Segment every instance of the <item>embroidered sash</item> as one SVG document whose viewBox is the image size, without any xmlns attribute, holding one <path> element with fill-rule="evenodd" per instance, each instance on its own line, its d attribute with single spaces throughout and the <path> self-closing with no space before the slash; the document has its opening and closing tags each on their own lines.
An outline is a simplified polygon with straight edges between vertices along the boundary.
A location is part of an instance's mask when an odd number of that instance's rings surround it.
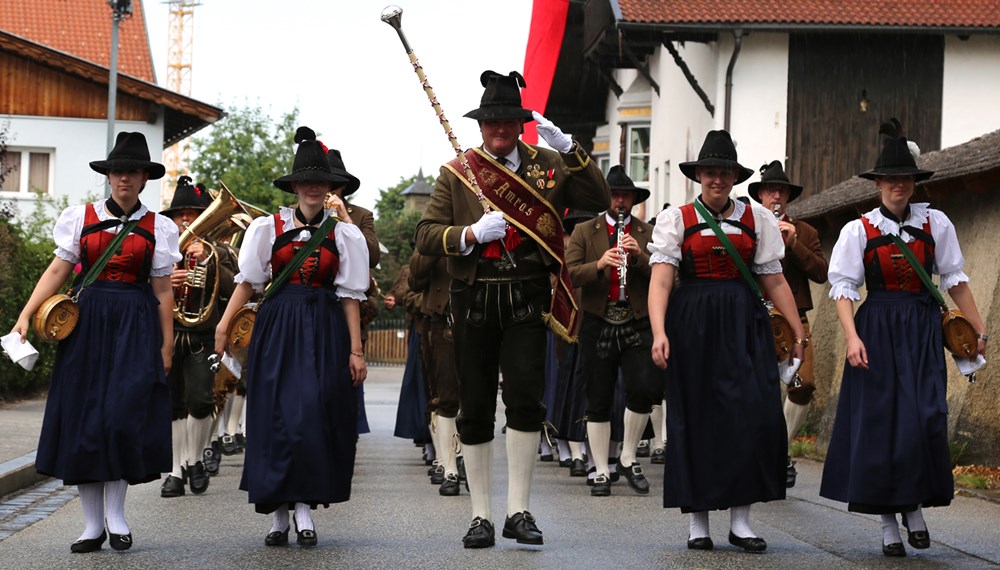
<svg viewBox="0 0 1000 570">
<path fill-rule="evenodd" d="M 558 262 L 558 267 L 552 266 L 550 270 L 557 282 L 550 306 L 550 312 L 544 315 L 545 322 L 554 332 L 569 342 L 575 342 L 574 332 L 579 318 L 579 310 L 573 295 L 573 289 L 565 259 L 561 218 L 553 206 L 533 188 L 507 168 L 503 167 L 478 148 L 466 150 L 465 156 L 482 192 L 483 200 L 493 209 L 502 212 L 507 222 L 526 234 Z M 471 193 L 476 191 L 465 176 L 460 161 L 456 157 L 446 165 Z"/>
</svg>

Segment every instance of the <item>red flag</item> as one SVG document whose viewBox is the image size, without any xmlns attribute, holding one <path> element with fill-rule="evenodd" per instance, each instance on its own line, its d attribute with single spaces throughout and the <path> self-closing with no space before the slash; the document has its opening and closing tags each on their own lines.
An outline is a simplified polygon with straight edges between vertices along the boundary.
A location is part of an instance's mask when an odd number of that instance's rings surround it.
<svg viewBox="0 0 1000 570">
<path fill-rule="evenodd" d="M 534 0 L 531 22 L 525 55 L 524 74 L 526 86 L 522 91 L 522 107 L 544 114 L 556 67 L 565 30 L 569 4 L 569 0 Z M 522 140 L 529 144 L 537 144 L 538 137 L 534 121 L 525 124 Z"/>
</svg>

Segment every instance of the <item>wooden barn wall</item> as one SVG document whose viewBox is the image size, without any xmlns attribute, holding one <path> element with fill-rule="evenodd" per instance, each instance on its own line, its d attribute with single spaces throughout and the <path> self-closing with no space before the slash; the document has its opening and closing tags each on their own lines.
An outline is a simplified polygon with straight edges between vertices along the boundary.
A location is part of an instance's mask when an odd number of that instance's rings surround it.
<svg viewBox="0 0 1000 570">
<path fill-rule="evenodd" d="M 107 118 L 108 92 L 107 86 L 94 83 L 8 52 L 0 51 L 0 114 L 17 115 L 103 119 Z M 150 103 L 119 91 L 116 107 L 116 120 L 147 121 L 152 109 Z"/>
<path fill-rule="evenodd" d="M 788 92 L 787 171 L 791 180 L 804 186 L 803 197 L 819 192 L 874 166 L 880 148 L 878 126 L 891 117 L 897 117 L 903 125 L 904 136 L 917 142 L 923 151 L 939 150 L 940 146 L 944 53 L 943 36 L 922 35 L 837 33 L 790 34 Z M 862 112 L 860 104 L 863 93 L 868 103 L 867 112 Z"/>
</svg>

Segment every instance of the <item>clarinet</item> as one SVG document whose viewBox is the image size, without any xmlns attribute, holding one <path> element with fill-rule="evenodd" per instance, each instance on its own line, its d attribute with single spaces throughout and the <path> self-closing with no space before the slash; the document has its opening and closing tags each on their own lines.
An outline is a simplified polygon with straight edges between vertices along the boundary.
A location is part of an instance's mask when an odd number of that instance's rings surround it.
<svg viewBox="0 0 1000 570">
<path fill-rule="evenodd" d="M 617 269 L 619 284 L 619 290 L 618 294 L 617 305 L 623 306 L 628 304 L 626 295 L 627 279 L 627 253 L 623 246 L 623 239 L 625 235 L 625 213 L 623 209 L 619 209 L 616 226 L 616 236 L 617 242 L 616 246 L 619 254 L 622 258 L 622 262 Z"/>
</svg>

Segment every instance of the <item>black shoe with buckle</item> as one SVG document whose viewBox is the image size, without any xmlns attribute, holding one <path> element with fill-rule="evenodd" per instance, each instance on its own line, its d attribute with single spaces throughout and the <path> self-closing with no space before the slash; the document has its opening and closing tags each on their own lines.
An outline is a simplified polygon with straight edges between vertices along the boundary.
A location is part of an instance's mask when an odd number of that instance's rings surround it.
<svg viewBox="0 0 1000 570">
<path fill-rule="evenodd" d="M 540 545 L 543 544 L 542 532 L 538 529 L 533 516 L 527 511 L 523 511 L 515 514 L 506 519 L 502 534 L 503 538 L 515 538 L 517 543 L 524 544 Z"/>
<path fill-rule="evenodd" d="M 797 475 L 797 471 L 795 468 L 795 462 L 791 460 L 790 455 L 787 460 L 786 475 L 786 488 L 790 488 L 794 487 L 796 481 Z"/>
<path fill-rule="evenodd" d="M 650 456 L 649 440 L 640 440 L 637 447 L 636 452 L 636 457 L 641 457 L 645 458 Z"/>
<path fill-rule="evenodd" d="M 564 468 L 568 468 L 571 467 L 572 463 L 572 458 L 567 458 L 565 459 L 560 459 L 559 462 L 559 466 Z"/>
<path fill-rule="evenodd" d="M 648 481 L 643 474 L 639 463 L 635 462 L 630 466 L 626 467 L 619 463 L 618 470 L 626 480 L 629 486 L 639 494 L 648 494 L 650 489 Z"/>
<path fill-rule="evenodd" d="M 439 494 L 442 496 L 458 496 L 460 493 L 460 484 L 457 475 L 453 473 L 447 473 L 439 488 Z"/>
<path fill-rule="evenodd" d="M 918 530 L 911 531 L 908 524 L 906 513 L 902 513 L 901 517 L 903 526 L 907 529 L 907 542 L 913 547 L 917 549 L 926 549 L 930 547 L 929 531 L 925 530 L 920 531 Z"/>
<path fill-rule="evenodd" d="M 764 539 L 757 537 L 739 537 L 730 530 L 729 537 L 730 544 L 741 548 L 748 552 L 752 552 L 757 553 L 765 551 L 767 547 L 766 542 Z"/>
<path fill-rule="evenodd" d="M 208 489 L 210 479 L 202 462 L 198 461 L 190 469 L 188 477 L 189 481 L 190 489 L 193 494 L 202 494 Z"/>
<path fill-rule="evenodd" d="M 440 485 L 444 482 L 445 478 L 445 471 L 444 466 L 439 464 L 434 466 L 433 470 L 430 476 L 430 483 L 433 485 Z"/>
<path fill-rule="evenodd" d="M 490 521 L 477 516 L 472 522 L 466 534 L 462 540 L 465 548 L 483 548 L 495 546 L 495 533 L 493 525 Z"/>
<path fill-rule="evenodd" d="M 87 553 L 100 550 L 107 537 L 107 535 L 103 529 L 99 537 L 91 539 L 81 539 L 71 544 L 71 553 Z"/>
<path fill-rule="evenodd" d="M 236 433 L 234 437 L 237 447 L 237 453 L 242 453 L 246 446 L 246 441 L 244 433 Z"/>
<path fill-rule="evenodd" d="M 288 536 L 290 527 L 286 527 L 285 531 L 274 531 L 267 534 L 264 542 L 266 546 L 284 546 L 288 544 Z"/>
<path fill-rule="evenodd" d="M 222 453 L 227 456 L 233 455 L 239 452 L 239 447 L 234 437 L 228 434 L 222 435 L 221 441 Z"/>
<path fill-rule="evenodd" d="M 620 475 L 617 468 L 618 466 L 619 458 L 613 458 L 609 460 L 608 466 L 609 468 L 609 478 L 612 483 L 618 482 L 620 478 Z"/>
<path fill-rule="evenodd" d="M 206 473 L 211 477 L 218 475 L 221 457 L 221 453 L 218 453 L 214 447 L 208 447 L 203 450 L 202 458 L 203 456 L 202 462 L 205 468 Z"/>
<path fill-rule="evenodd" d="M 883 543 L 882 548 L 883 555 L 889 557 L 906 557 L 906 552 L 902 542 L 886 544 Z"/>
<path fill-rule="evenodd" d="M 689 538 L 687 542 L 687 548 L 694 550 L 712 550 L 714 547 L 714 543 L 710 537 L 699 537 L 697 538 Z"/>
<path fill-rule="evenodd" d="M 297 528 L 297 544 L 302 547 L 312 547 L 317 545 L 318 539 L 315 530 L 311 529 L 299 530 Z"/>
<path fill-rule="evenodd" d="M 570 468 L 570 477 L 586 477 L 588 472 L 586 464 L 580 459 L 573 459 Z"/>
<path fill-rule="evenodd" d="M 169 498 L 183 496 L 185 493 L 184 483 L 183 479 L 176 477 L 172 475 L 168 475 L 161 487 L 161 497 L 165 498 Z"/>
<path fill-rule="evenodd" d="M 657 448 L 652 450 L 650 457 L 650 463 L 655 464 L 665 464 L 665 453 L 663 448 Z"/>
<path fill-rule="evenodd" d="M 611 483 L 609 478 L 603 474 L 599 474 L 593 481 L 591 492 L 591 496 L 601 497 L 602 496 L 610 496 L 611 492 Z"/>
<path fill-rule="evenodd" d="M 109 545 L 115 550 L 122 551 L 130 549 L 133 543 L 131 533 L 123 534 L 109 533 Z"/>
</svg>

